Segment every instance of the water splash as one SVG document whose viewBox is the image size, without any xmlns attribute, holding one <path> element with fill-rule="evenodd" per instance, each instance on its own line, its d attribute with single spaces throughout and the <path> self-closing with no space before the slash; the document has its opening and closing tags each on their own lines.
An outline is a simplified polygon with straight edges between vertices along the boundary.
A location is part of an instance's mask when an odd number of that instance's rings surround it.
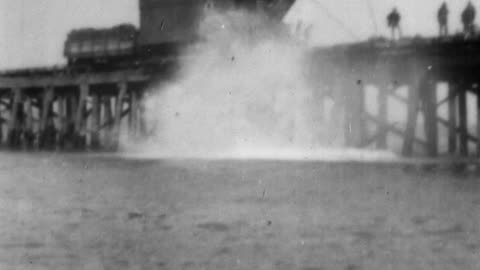
<svg viewBox="0 0 480 270">
<path fill-rule="evenodd" d="M 197 30 L 202 41 L 189 48 L 183 54 L 178 75 L 171 81 L 152 89 L 152 94 L 146 101 L 146 120 L 153 136 L 140 143 L 126 145 L 128 150 L 150 156 L 155 155 L 162 157 L 250 158 L 320 158 L 346 151 L 332 151 L 332 139 L 340 137 L 334 132 L 341 123 L 332 122 L 328 123 L 322 120 L 323 115 L 318 106 L 319 99 L 307 79 L 306 48 L 288 33 L 284 27 L 260 15 L 247 13 L 243 11 L 229 11 L 225 12 L 209 11 Z"/>
</svg>

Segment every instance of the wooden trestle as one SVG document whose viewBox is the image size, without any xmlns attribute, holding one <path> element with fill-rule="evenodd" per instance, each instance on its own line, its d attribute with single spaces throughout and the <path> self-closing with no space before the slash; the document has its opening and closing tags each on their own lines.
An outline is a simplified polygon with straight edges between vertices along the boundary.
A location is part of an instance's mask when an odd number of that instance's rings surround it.
<svg viewBox="0 0 480 270">
<path fill-rule="evenodd" d="M 406 156 L 419 155 L 431 156 L 480 157 L 480 39 L 453 38 L 400 40 L 395 45 L 389 41 L 374 41 L 312 50 L 310 72 L 316 83 L 322 86 L 320 97 L 328 97 L 335 102 L 334 121 L 343 122 L 344 144 L 350 147 L 373 147 L 381 149 L 394 149 Z M 20 72 L 0 75 L 0 145 L 23 149 L 83 149 L 116 148 L 122 133 L 134 138 L 145 132 L 141 101 L 146 87 L 152 80 L 151 76 L 139 70 L 127 70 L 73 73 L 61 69 L 54 71 Z M 378 88 L 374 114 L 366 104 L 366 86 Z M 396 114 L 390 106 L 391 99 L 404 104 L 402 121 L 392 121 L 389 115 Z M 440 101 L 437 88 L 440 82 L 447 86 L 448 96 Z M 467 98 L 476 96 L 476 108 L 467 108 L 473 104 Z M 401 146 L 392 146 L 391 140 L 394 135 Z M 476 117 L 476 126 L 472 129 L 472 121 L 468 121 L 468 117 Z M 399 93 L 399 89 L 408 89 L 406 95 Z M 447 114 L 440 114 L 438 109 L 447 110 Z M 445 147 L 439 147 L 445 142 Z"/>
<path fill-rule="evenodd" d="M 118 146 L 121 130 L 126 130 L 128 124 L 128 134 L 133 137 L 138 136 L 144 130 L 142 122 L 142 107 L 140 102 L 146 85 L 150 77 L 138 70 L 130 70 L 90 73 L 86 72 L 75 74 L 57 71 L 36 74 L 0 76 L 0 144 L 15 149 L 43 149 L 47 150 L 62 149 L 70 150 L 91 149 L 114 149 Z"/>
<path fill-rule="evenodd" d="M 392 149 L 388 142 L 392 135 L 401 141 L 399 152 L 405 156 L 415 156 L 476 158 L 480 158 L 480 64 L 480 40 L 452 39 L 418 39 L 408 40 L 402 44 L 396 44 L 389 42 L 369 42 L 318 49 L 313 53 L 311 69 L 315 78 L 324 84 L 324 96 L 332 98 L 344 113 L 344 123 L 345 145 L 353 147 L 374 147 L 380 149 Z M 365 93 L 366 86 L 378 88 L 375 113 L 365 107 L 365 100 L 369 98 Z M 405 104 L 401 113 L 405 114 L 402 121 L 389 122 L 389 114 L 396 113 L 389 106 L 391 100 Z M 447 96 L 439 101 L 439 84 L 448 90 Z M 474 109 L 467 98 L 473 98 L 477 102 Z M 407 96 L 399 94 L 399 89 L 407 89 Z M 438 110 L 444 105 L 447 113 L 442 115 Z M 475 117 L 475 129 L 473 127 L 469 117 Z"/>
</svg>

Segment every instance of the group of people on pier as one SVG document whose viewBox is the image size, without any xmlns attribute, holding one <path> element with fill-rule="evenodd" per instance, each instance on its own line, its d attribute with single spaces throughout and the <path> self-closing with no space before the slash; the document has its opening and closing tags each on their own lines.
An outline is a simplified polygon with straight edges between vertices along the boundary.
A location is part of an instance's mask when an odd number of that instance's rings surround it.
<svg viewBox="0 0 480 270">
<path fill-rule="evenodd" d="M 461 15 L 461 21 L 463 25 L 463 32 L 466 37 L 472 37 L 475 33 L 475 24 L 476 10 L 473 4 L 469 1 L 466 6 Z M 397 9 L 398 8 L 394 8 L 387 16 L 387 24 L 391 31 L 391 39 L 397 39 L 401 38 L 402 34 L 400 23 L 401 19 L 401 16 Z M 449 10 L 447 5 L 444 1 L 438 10 L 437 14 L 437 18 L 439 26 L 439 35 L 443 37 L 448 35 L 448 20 Z"/>
</svg>

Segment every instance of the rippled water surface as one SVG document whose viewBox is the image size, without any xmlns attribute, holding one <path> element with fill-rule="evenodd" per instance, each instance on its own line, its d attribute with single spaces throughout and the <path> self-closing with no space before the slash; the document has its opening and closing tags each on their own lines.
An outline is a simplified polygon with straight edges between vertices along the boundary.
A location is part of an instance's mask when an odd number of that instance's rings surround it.
<svg viewBox="0 0 480 270">
<path fill-rule="evenodd" d="M 28 154 L 0 154 L 0 269 L 304 269 L 480 269 L 480 177 L 474 173 L 456 173 L 446 170 L 425 170 L 392 163 L 364 163 L 313 161 L 231 160 L 186 160 L 128 159 L 111 156 Z"/>
</svg>

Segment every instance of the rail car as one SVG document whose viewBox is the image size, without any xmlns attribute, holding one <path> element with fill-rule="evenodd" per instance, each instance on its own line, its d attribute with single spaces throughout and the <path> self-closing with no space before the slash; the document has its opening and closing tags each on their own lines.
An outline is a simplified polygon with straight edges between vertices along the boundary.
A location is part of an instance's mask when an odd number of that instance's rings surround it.
<svg viewBox="0 0 480 270">
<path fill-rule="evenodd" d="M 68 35 L 64 45 L 64 55 L 70 67 L 105 67 L 109 68 L 120 65 L 135 65 L 147 62 L 159 62 L 168 59 L 174 59 L 180 48 L 196 40 L 196 28 L 203 12 L 209 8 L 225 9 L 238 8 L 264 12 L 269 17 L 280 20 L 292 5 L 295 0 L 139 0 L 140 16 L 140 26 L 138 30 L 134 25 L 123 24 L 108 28 L 98 29 L 92 28 L 74 29 Z"/>
</svg>

